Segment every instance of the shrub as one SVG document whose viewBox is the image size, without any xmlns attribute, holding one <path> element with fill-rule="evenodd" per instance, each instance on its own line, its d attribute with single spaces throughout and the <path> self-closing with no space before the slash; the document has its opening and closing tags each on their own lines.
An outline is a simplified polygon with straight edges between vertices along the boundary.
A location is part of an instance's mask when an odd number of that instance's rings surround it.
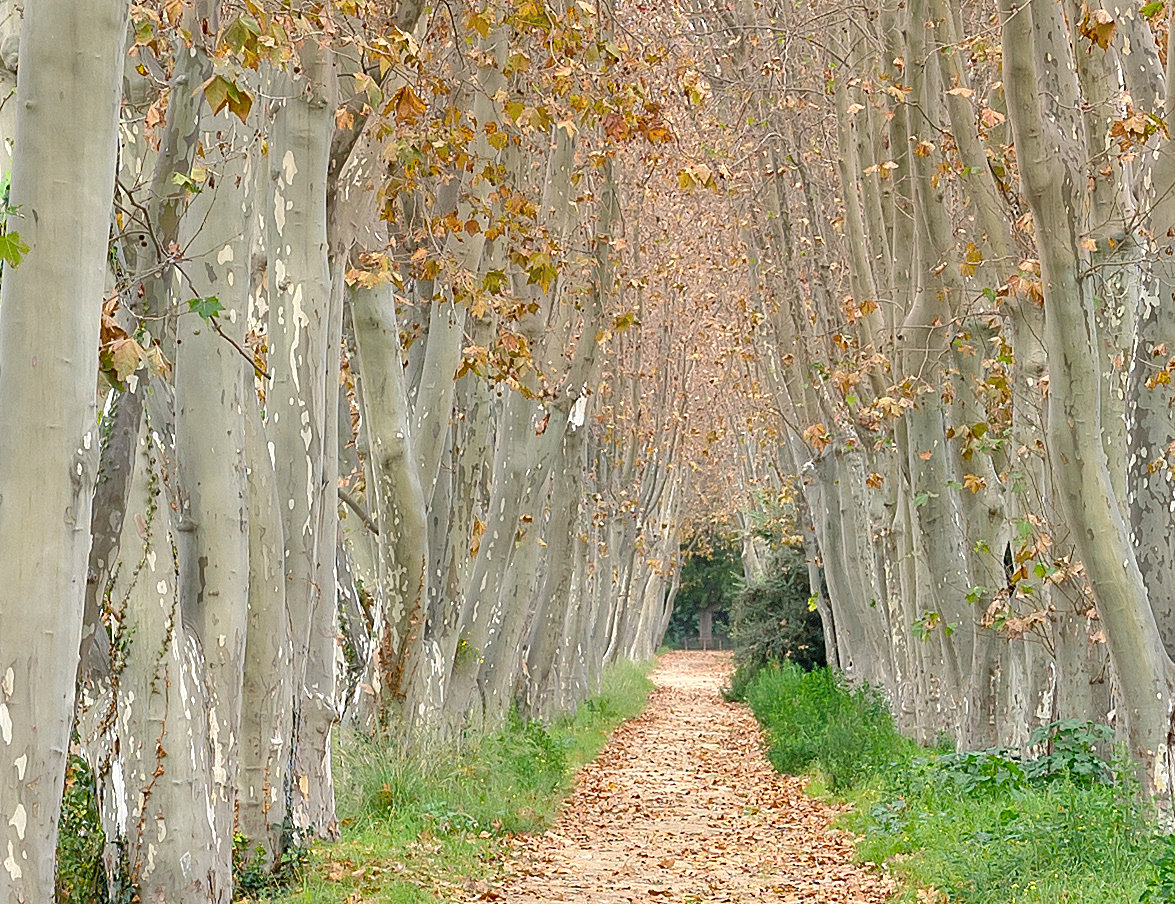
<svg viewBox="0 0 1175 904">
<path fill-rule="evenodd" d="M 886 863 L 904 884 L 894 901 L 946 900 L 956 904 L 1175 904 L 1175 836 L 1154 835 L 1139 800 L 1139 786 L 1131 767 L 1105 760 L 1113 733 L 1105 726 L 1065 719 L 1042 727 L 1030 739 L 1039 755 L 1025 758 L 1007 749 L 953 752 L 922 751 L 898 735 L 881 696 L 868 688 L 850 689 L 827 669 L 804 673 L 796 664 L 763 669 L 746 685 L 746 698 L 766 731 L 771 762 L 783 772 L 822 772 L 832 792 L 853 797 L 859 805 L 845 817 L 846 827 L 862 835 L 857 857 L 868 862 Z"/>
<path fill-rule="evenodd" d="M 811 594 L 805 557 L 800 547 L 788 545 L 775 550 L 765 578 L 747 586 L 734 596 L 732 606 L 732 637 L 734 641 L 736 675 L 731 687 L 738 693 L 759 670 L 773 662 L 793 662 L 805 669 L 817 668 L 825 664 L 824 638 L 820 617 L 809 604 Z"/>
</svg>

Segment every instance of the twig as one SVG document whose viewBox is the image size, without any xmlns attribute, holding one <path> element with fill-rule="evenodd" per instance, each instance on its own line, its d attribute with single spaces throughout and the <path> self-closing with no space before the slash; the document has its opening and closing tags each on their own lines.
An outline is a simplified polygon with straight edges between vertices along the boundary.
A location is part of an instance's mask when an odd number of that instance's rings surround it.
<svg viewBox="0 0 1175 904">
<path fill-rule="evenodd" d="M 339 487 L 337 491 L 339 499 L 347 505 L 361 520 L 367 529 L 377 536 L 381 535 L 380 534 L 379 528 L 371 518 L 345 488 Z"/>
</svg>

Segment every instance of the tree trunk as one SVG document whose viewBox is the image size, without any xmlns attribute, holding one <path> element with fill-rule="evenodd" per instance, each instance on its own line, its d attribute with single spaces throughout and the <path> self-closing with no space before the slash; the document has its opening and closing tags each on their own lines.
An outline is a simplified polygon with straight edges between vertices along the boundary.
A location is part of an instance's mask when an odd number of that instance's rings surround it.
<svg viewBox="0 0 1175 904">
<path fill-rule="evenodd" d="M 99 446 L 94 401 L 99 325 L 116 160 L 118 115 L 128 4 L 117 0 L 80 4 L 49 0 L 26 8 L 20 44 L 24 65 L 16 99 L 15 151 L 10 200 L 22 215 L 9 221 L 30 249 L 19 267 L 5 268 L 0 305 L 0 549 L 7 551 L 0 573 L 0 731 L 6 765 L 0 774 L 0 811 L 6 818 L 0 833 L 0 903 L 46 904 L 53 899 L 55 845 L 71 723 L 90 538 L 91 500 Z"/>
</svg>

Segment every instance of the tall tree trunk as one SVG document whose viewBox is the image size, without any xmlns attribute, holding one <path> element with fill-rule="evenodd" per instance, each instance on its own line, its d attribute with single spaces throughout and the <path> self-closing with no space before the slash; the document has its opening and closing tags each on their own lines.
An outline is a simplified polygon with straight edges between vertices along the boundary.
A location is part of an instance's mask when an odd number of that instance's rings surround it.
<svg viewBox="0 0 1175 904">
<path fill-rule="evenodd" d="M 236 131 L 227 112 L 203 122 L 201 132 L 207 170 L 203 190 L 193 196 L 180 230 L 187 259 L 184 287 L 199 298 L 219 301 L 220 313 L 204 319 L 193 312 L 179 317 L 176 368 L 176 458 L 181 491 L 181 506 L 176 532 L 179 557 L 180 610 L 199 641 L 207 665 L 210 690 L 216 706 L 208 712 L 215 820 L 217 836 L 231 839 L 235 829 L 237 777 L 249 591 L 249 519 L 246 485 L 245 395 L 253 391 L 253 365 L 243 355 L 249 300 L 249 237 L 242 195 L 249 197 L 248 147 L 233 142 Z M 231 856 L 231 843 L 224 846 L 224 856 Z"/>
<path fill-rule="evenodd" d="M 0 832 L 0 903 L 46 904 L 53 899 L 55 845 L 71 723 L 90 538 L 91 499 L 98 452 L 94 384 L 117 147 L 118 110 L 128 6 L 123 0 L 102 0 L 84 5 L 51 0 L 26 8 L 21 37 L 22 72 L 16 98 L 15 152 L 10 202 L 22 212 L 17 230 L 30 249 L 19 266 L 4 270 L 0 307 L 0 548 L 7 552 L 0 570 L 0 734 L 4 763 L 0 770 L 0 810 L 7 818 Z"/>
<path fill-rule="evenodd" d="M 270 354 L 268 360 L 272 380 L 268 389 L 266 410 L 279 488 L 285 544 L 286 596 L 293 631 L 295 722 L 292 824 L 304 836 L 332 836 L 337 829 L 314 801 L 334 793 L 317 750 L 335 717 L 333 708 L 308 688 L 312 638 L 321 628 L 314 619 L 336 617 L 333 599 L 321 606 L 319 527 L 323 513 L 326 418 L 334 416 L 335 375 L 326 373 L 330 329 L 331 275 L 327 251 L 327 178 L 334 121 L 333 88 L 330 52 L 309 38 L 301 50 L 302 78 L 282 74 L 273 81 L 281 98 L 272 128 L 270 147 L 271 183 L 266 193 Z"/>
<path fill-rule="evenodd" d="M 1071 51 L 1060 13 L 1048 0 L 1034 0 L 1024 8 L 1001 0 L 1006 91 L 1024 191 L 1031 203 L 1038 235 L 1051 237 L 1039 244 L 1050 368 L 1048 442 L 1061 501 L 1092 586 L 1122 694 L 1121 711 L 1131 752 L 1141 762 L 1148 792 L 1169 800 L 1172 782 L 1170 749 L 1172 698 L 1172 665 L 1166 654 L 1108 468 L 1102 428 L 1100 350 L 1089 281 L 1087 254 L 1078 242 L 1085 225 L 1077 220 L 1084 206 L 1086 148 L 1081 143 L 1083 132 L 1068 101 L 1077 95 L 1070 62 Z M 1048 104 L 1047 117 L 1041 107 L 1042 95 Z"/>
</svg>

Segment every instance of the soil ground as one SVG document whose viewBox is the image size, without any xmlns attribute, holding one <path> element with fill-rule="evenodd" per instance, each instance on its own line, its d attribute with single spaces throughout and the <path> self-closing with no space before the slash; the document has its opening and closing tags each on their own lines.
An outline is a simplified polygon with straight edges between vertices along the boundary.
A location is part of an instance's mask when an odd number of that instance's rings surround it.
<svg viewBox="0 0 1175 904">
<path fill-rule="evenodd" d="M 550 902 L 713 904 L 799 904 L 882 904 L 893 886 L 884 875 L 852 862 L 852 837 L 829 827 L 837 809 L 804 795 L 802 779 L 777 775 L 764 757 L 761 735 L 753 717 L 743 705 L 723 701 L 720 691 L 731 669 L 729 653 L 675 652 L 664 655 L 652 676 L 656 688 L 645 713 L 618 729 L 598 759 L 582 771 L 575 790 L 564 806 L 556 825 L 545 834 L 520 840 L 500 885 L 482 889 L 475 900 L 530 904 Z"/>
</svg>

